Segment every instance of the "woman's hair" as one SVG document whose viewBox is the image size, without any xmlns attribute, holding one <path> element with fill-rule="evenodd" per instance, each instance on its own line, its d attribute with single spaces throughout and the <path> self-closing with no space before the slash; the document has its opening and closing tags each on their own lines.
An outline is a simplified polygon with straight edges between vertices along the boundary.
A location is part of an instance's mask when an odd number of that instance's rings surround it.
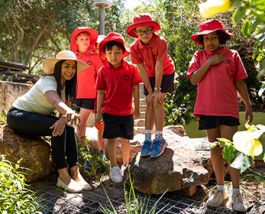
<svg viewBox="0 0 265 214">
<path fill-rule="evenodd" d="M 65 100 L 73 100 L 76 96 L 76 85 L 77 77 L 77 73 L 76 71 L 72 79 L 70 80 L 66 80 L 65 85 Z M 57 84 L 57 92 L 61 97 L 61 92 L 63 88 L 62 89 L 61 82 L 61 72 L 62 64 L 66 61 L 64 60 L 59 60 L 55 65 L 53 76 L 55 77 Z M 76 66 L 77 68 L 77 64 L 75 61 Z"/>
<path fill-rule="evenodd" d="M 230 36 L 222 31 L 221 30 L 217 30 L 216 32 L 218 36 L 219 40 L 220 45 L 221 44 L 225 44 L 228 39 L 229 41 L 230 37 Z M 201 44 L 203 45 L 203 35 L 199 35 L 201 36 L 198 36 L 196 40 Z"/>
<path fill-rule="evenodd" d="M 118 48 L 122 49 L 123 53 L 125 52 L 125 49 L 122 43 L 115 41 L 111 41 L 107 43 L 103 46 L 104 52 L 106 52 L 106 50 L 111 50 L 113 46 L 117 46 Z"/>
</svg>

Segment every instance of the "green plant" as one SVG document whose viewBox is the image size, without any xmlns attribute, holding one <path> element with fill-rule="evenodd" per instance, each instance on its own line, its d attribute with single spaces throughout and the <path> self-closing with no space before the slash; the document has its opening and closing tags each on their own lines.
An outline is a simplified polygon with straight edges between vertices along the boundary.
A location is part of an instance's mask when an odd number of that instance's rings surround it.
<svg viewBox="0 0 265 214">
<path fill-rule="evenodd" d="M 7 115 L 6 111 L 3 110 L 0 116 L 0 125 L 2 125 L 6 124 L 7 119 Z"/>
<path fill-rule="evenodd" d="M 129 188 L 128 192 L 125 185 L 124 188 L 124 204 L 123 208 L 125 209 L 125 213 L 130 214 L 153 214 L 158 213 L 162 210 L 165 208 L 163 207 L 158 210 L 157 205 L 167 191 L 164 192 L 158 199 L 154 204 L 151 204 L 148 198 L 143 198 L 137 197 L 137 195 L 134 189 L 133 182 L 129 173 Z M 110 204 L 111 204 L 111 209 L 101 206 L 102 212 L 106 214 L 115 214 L 119 213 L 114 206 L 111 201 L 107 193 L 104 188 L 104 190 L 106 195 Z"/>
<path fill-rule="evenodd" d="M 81 159 L 81 164 L 83 164 L 88 161 L 91 166 L 87 168 L 84 169 L 85 172 L 89 178 L 94 178 L 99 181 L 101 177 L 101 174 L 105 173 L 109 170 L 110 166 L 108 161 L 106 160 L 102 160 L 102 159 L 98 150 L 94 148 L 89 148 L 88 145 L 89 143 L 87 139 L 86 142 L 86 147 L 80 147 L 79 151 Z"/>
<path fill-rule="evenodd" d="M 33 192 L 27 189 L 27 185 L 25 182 L 25 178 L 23 174 L 19 172 L 20 166 L 19 168 L 19 163 L 13 165 L 8 161 L 7 161 L 2 154 L 0 157 L 0 172 L 1 170 L 0 177 L 0 211 L 3 213 L 18 213 L 22 214 L 35 213 L 40 213 L 40 207 L 38 203 L 39 199 L 35 195 Z"/>
<path fill-rule="evenodd" d="M 239 169 L 241 173 L 250 167 L 254 159 L 262 159 L 265 163 L 265 154 L 264 150 L 265 142 L 265 135 L 264 137 L 265 129 L 265 125 L 251 125 L 245 124 L 247 131 L 239 131 L 235 133 L 233 137 L 233 141 L 223 138 L 217 138 L 218 142 L 211 145 L 212 149 L 218 146 L 223 148 L 222 154 L 224 159 L 234 168 Z"/>
</svg>

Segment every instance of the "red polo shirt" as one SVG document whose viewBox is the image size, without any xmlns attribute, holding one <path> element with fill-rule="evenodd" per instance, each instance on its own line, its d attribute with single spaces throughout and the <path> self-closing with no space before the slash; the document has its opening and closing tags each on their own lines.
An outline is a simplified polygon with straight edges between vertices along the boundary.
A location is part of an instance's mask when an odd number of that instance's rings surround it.
<svg viewBox="0 0 265 214">
<path fill-rule="evenodd" d="M 133 86 L 137 85 L 142 81 L 138 69 L 134 65 L 128 62 L 123 61 L 121 66 L 116 69 L 114 68 L 108 63 L 101 68 L 99 72 L 97 77 L 96 88 L 98 90 L 105 90 L 105 94 L 103 102 L 102 111 L 101 112 L 119 116 L 127 116 L 133 114 L 134 111 L 132 107 L 132 100 Z"/>
<path fill-rule="evenodd" d="M 95 88 L 96 78 L 99 70 L 103 64 L 100 58 L 97 53 L 92 52 L 90 52 L 85 54 L 77 53 L 76 52 L 77 59 L 86 63 L 89 65 L 89 68 L 84 71 L 80 72 L 77 73 L 77 96 L 75 96 L 79 99 L 95 99 L 96 97 L 96 90 Z"/>
<path fill-rule="evenodd" d="M 162 61 L 163 61 L 163 73 L 168 75 L 174 73 L 175 69 L 174 64 L 171 58 L 168 53 L 168 49 L 166 40 L 158 35 L 154 33 L 150 41 L 150 45 L 143 45 L 143 44 L 140 39 L 138 39 L 132 44 L 131 49 L 131 59 L 134 64 L 140 64 L 144 63 L 146 67 L 147 71 L 148 77 L 155 77 L 155 65 L 157 60 Z"/>
<path fill-rule="evenodd" d="M 191 61 L 188 69 L 187 76 L 190 80 L 191 75 L 205 63 L 208 59 L 216 54 L 221 54 L 226 57 L 225 61 L 218 64 L 210 67 L 207 73 L 201 81 L 197 83 L 197 95 L 194 110 L 194 115 L 199 116 L 199 115 L 218 116 L 231 116 L 239 119 L 239 111 L 238 106 L 237 91 L 235 85 L 235 80 L 239 80 L 247 78 L 247 74 L 238 52 L 234 50 L 230 50 L 224 47 L 216 52 L 211 52 L 206 50 L 202 50 L 196 51 Z"/>
</svg>

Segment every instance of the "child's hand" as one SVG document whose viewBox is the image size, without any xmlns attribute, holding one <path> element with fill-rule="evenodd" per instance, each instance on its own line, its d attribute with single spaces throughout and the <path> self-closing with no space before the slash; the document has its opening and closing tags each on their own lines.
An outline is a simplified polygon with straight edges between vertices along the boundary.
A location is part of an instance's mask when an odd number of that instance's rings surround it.
<svg viewBox="0 0 265 214">
<path fill-rule="evenodd" d="M 153 98 L 151 93 L 148 93 L 145 100 L 147 106 L 150 106 L 152 102 L 152 98 Z"/>
<path fill-rule="evenodd" d="M 97 112 L 96 114 L 95 121 L 97 123 L 101 123 L 102 119 L 102 113 L 101 112 Z"/>
<path fill-rule="evenodd" d="M 152 96 L 153 96 L 154 101 L 154 105 L 159 105 L 163 104 L 164 99 L 164 95 L 159 91 L 155 91 Z"/>
<path fill-rule="evenodd" d="M 215 65 L 225 60 L 226 58 L 226 57 L 220 54 L 217 54 L 208 59 L 209 60 L 211 65 Z"/>
<path fill-rule="evenodd" d="M 245 114 L 245 119 L 247 124 L 251 123 L 253 119 L 253 116 L 252 109 L 253 108 L 249 107 L 250 108 L 246 107 Z"/>
<path fill-rule="evenodd" d="M 137 110 L 135 110 L 134 113 L 134 119 L 139 119 L 140 117 L 140 113 L 139 109 Z"/>
</svg>

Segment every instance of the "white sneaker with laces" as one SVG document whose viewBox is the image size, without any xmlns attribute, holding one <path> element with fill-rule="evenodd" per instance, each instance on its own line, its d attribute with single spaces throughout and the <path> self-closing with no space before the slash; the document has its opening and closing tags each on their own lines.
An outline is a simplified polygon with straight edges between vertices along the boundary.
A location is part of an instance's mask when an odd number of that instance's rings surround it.
<svg viewBox="0 0 265 214">
<path fill-rule="evenodd" d="M 122 176 L 120 168 L 117 166 L 113 166 L 115 167 L 111 167 L 109 175 L 111 179 L 114 183 L 119 183 L 123 181 L 123 176 Z"/>
<path fill-rule="evenodd" d="M 239 192 L 235 193 L 233 193 L 231 197 L 230 196 L 229 200 L 227 204 L 227 207 L 231 208 L 235 211 L 242 212 L 246 212 L 247 209 L 246 208 L 244 205 L 241 193 Z"/>
<path fill-rule="evenodd" d="M 207 206 L 212 208 L 216 208 L 222 206 L 224 202 L 228 197 L 228 195 L 226 191 L 218 190 L 214 193 L 214 194 L 210 196 L 207 202 Z"/>
</svg>

